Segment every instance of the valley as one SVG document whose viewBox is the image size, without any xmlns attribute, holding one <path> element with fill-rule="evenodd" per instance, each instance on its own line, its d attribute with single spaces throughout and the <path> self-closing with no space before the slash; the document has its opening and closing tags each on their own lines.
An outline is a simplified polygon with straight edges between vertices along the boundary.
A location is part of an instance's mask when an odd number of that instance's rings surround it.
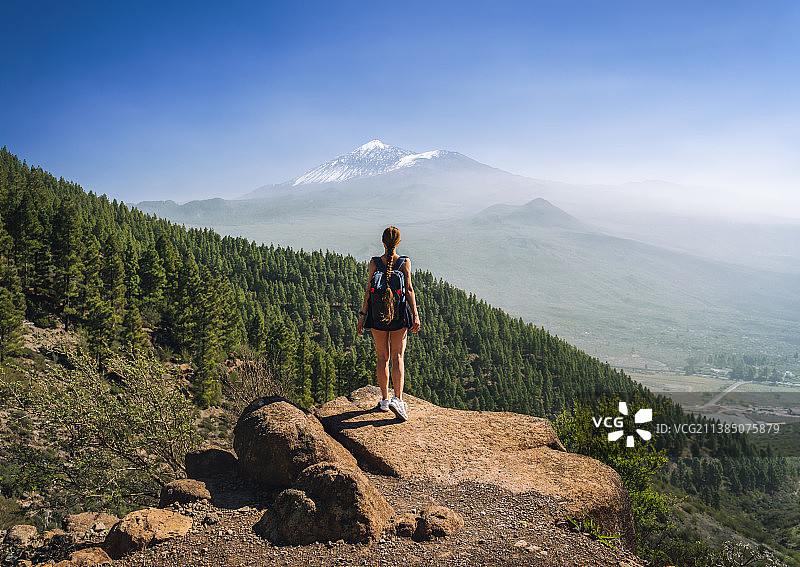
<svg viewBox="0 0 800 567">
<path fill-rule="evenodd" d="M 380 252 L 379 234 L 389 223 L 399 227 L 403 235 L 400 251 L 413 259 L 413 268 L 427 271 L 526 321 L 546 329 L 618 368 L 681 370 L 689 359 L 702 358 L 716 353 L 763 354 L 774 360 L 787 360 L 797 352 L 800 334 L 800 275 L 787 268 L 798 251 L 782 241 L 797 225 L 785 224 L 772 229 L 732 222 L 716 223 L 673 213 L 659 217 L 640 212 L 614 212 L 610 198 L 631 198 L 631 207 L 638 206 L 628 189 L 580 187 L 520 177 L 479 163 L 458 153 L 442 151 L 417 154 L 374 141 L 283 184 L 263 187 L 237 200 L 192 201 L 179 205 L 168 200 L 137 203 L 139 209 L 190 227 L 208 227 L 220 233 L 302 250 L 335 250 L 363 261 Z M 733 251 L 737 243 L 750 242 L 738 259 Z M 741 233 L 726 248 L 720 245 L 739 228 Z M 797 363 L 782 368 L 800 375 Z M 757 254 L 772 247 L 777 255 Z M 587 221 L 567 213 L 576 209 Z M 409 155 L 428 158 L 402 161 Z"/>
</svg>

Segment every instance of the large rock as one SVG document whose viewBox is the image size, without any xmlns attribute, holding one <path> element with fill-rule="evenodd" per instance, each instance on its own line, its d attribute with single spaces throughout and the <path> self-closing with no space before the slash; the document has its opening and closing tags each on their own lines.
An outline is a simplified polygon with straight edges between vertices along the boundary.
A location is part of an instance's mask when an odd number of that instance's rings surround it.
<svg viewBox="0 0 800 567">
<path fill-rule="evenodd" d="M 151 508 L 136 511 L 129 514 L 113 526 L 105 540 L 104 549 L 113 559 L 118 559 L 127 553 L 135 550 L 139 550 L 179 537 L 185 536 L 192 524 L 191 518 L 168 510 Z"/>
<path fill-rule="evenodd" d="M 230 479 L 236 476 L 238 469 L 238 463 L 237 458 L 232 452 L 217 446 L 208 446 L 190 452 L 186 454 L 185 461 L 186 473 L 187 477 L 194 479 Z"/>
<path fill-rule="evenodd" d="M 162 508 L 167 507 L 175 503 L 184 504 L 211 499 L 211 495 L 204 482 L 194 479 L 186 478 L 184 479 L 178 479 L 169 483 L 162 488 L 159 505 Z"/>
<path fill-rule="evenodd" d="M 93 547 L 75 551 L 70 556 L 69 561 L 60 562 L 54 567 L 59 567 L 63 565 L 63 567 L 92 567 L 106 565 L 110 565 L 112 561 L 111 557 L 101 548 L 97 547 Z"/>
<path fill-rule="evenodd" d="M 412 538 L 416 541 L 427 541 L 437 538 L 452 536 L 462 528 L 464 524 L 463 518 L 459 514 L 447 507 L 437 505 L 433 505 L 422 509 L 419 514 L 405 513 L 393 517 L 392 529 L 397 536 Z"/>
<path fill-rule="evenodd" d="M 422 510 L 418 521 L 416 530 L 413 536 L 416 541 L 427 541 L 436 538 L 448 537 L 454 534 L 463 528 L 464 522 L 462 517 L 454 511 L 446 507 L 434 505 L 427 507 Z"/>
<path fill-rule="evenodd" d="M 27 547 L 34 541 L 38 533 L 36 526 L 24 524 L 18 524 L 11 527 L 7 532 L 4 538 L 3 543 L 10 546 L 17 547 Z"/>
<path fill-rule="evenodd" d="M 69 515 L 64 518 L 62 522 L 62 526 L 65 531 L 80 538 L 96 533 L 104 532 L 111 529 L 111 527 L 119 521 L 119 517 L 103 512 L 85 512 L 77 514 Z"/>
<path fill-rule="evenodd" d="M 283 488 L 291 486 L 305 468 L 318 463 L 330 461 L 341 463 L 348 466 L 357 466 L 355 458 L 337 442 L 327 434 L 321 424 L 315 416 L 301 409 L 278 395 L 257 399 L 242 412 L 234 431 L 234 448 L 239 458 L 239 470 L 243 477 L 258 484 Z"/>
<path fill-rule="evenodd" d="M 366 542 L 377 538 L 388 524 L 394 511 L 358 468 L 331 462 L 324 462 L 305 468 L 292 489 L 285 490 L 278 495 L 272 510 L 268 510 L 254 528 L 257 533 L 276 543 L 302 545 L 318 541 L 336 541 L 340 539 L 350 542 Z"/>
<path fill-rule="evenodd" d="M 621 533 L 627 547 L 635 548 L 635 533 L 630 503 L 619 474 L 603 463 L 585 456 L 566 452 L 549 420 L 507 412 L 482 412 L 447 409 L 405 394 L 410 420 L 401 423 L 393 415 L 374 410 L 381 394 L 377 387 L 368 386 L 324 404 L 316 413 L 326 430 L 354 454 L 362 466 L 403 478 L 424 478 L 446 483 L 469 481 L 495 485 L 515 493 L 532 492 L 552 497 L 561 503 L 561 514 L 579 518 L 589 514 L 606 533 Z"/>
</svg>

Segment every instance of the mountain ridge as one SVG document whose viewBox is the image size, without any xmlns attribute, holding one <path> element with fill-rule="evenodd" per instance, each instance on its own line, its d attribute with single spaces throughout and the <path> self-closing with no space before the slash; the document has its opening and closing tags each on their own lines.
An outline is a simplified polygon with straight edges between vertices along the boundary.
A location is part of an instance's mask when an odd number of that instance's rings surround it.
<svg viewBox="0 0 800 567">
<path fill-rule="evenodd" d="M 338 185 L 350 181 L 356 181 L 380 176 L 404 169 L 446 169 L 464 168 L 494 170 L 510 176 L 514 175 L 479 162 L 458 152 L 441 149 L 431 150 L 419 153 L 387 144 L 375 139 L 347 153 L 340 155 L 313 168 L 294 178 L 278 184 L 267 184 L 234 199 L 243 200 L 267 198 L 284 195 L 288 192 L 330 184 Z"/>
</svg>

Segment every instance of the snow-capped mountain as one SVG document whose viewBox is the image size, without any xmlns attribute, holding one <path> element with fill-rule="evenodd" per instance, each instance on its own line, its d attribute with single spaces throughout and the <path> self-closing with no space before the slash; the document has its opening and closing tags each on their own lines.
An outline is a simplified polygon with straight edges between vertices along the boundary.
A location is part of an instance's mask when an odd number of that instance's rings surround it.
<svg viewBox="0 0 800 567">
<path fill-rule="evenodd" d="M 328 183 L 341 182 L 353 179 L 375 176 L 406 167 L 412 167 L 423 162 L 449 156 L 458 156 L 457 152 L 450 152 L 443 150 L 428 151 L 423 153 L 417 153 L 397 147 L 387 145 L 377 139 L 369 142 L 349 153 L 339 156 L 308 171 L 291 181 L 290 185 L 295 186 L 316 183 Z"/>
</svg>

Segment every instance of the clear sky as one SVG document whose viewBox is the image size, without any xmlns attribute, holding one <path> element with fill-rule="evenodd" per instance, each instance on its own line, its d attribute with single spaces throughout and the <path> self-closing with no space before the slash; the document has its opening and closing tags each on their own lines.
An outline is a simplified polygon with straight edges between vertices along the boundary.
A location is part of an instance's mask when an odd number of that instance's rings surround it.
<svg viewBox="0 0 800 567">
<path fill-rule="evenodd" d="M 800 175 L 800 2 L 618 0 L 333 2 L 52 1 L 3 3 L 0 143 L 22 158 L 99 193 L 131 203 L 146 199 L 235 197 L 264 184 L 282 182 L 374 138 L 418 152 L 439 148 L 457 151 L 495 167 L 527 176 L 571 182 L 617 183 L 654 179 L 722 188 L 743 199 L 756 197 L 776 211 L 800 217 L 797 192 Z"/>
</svg>

